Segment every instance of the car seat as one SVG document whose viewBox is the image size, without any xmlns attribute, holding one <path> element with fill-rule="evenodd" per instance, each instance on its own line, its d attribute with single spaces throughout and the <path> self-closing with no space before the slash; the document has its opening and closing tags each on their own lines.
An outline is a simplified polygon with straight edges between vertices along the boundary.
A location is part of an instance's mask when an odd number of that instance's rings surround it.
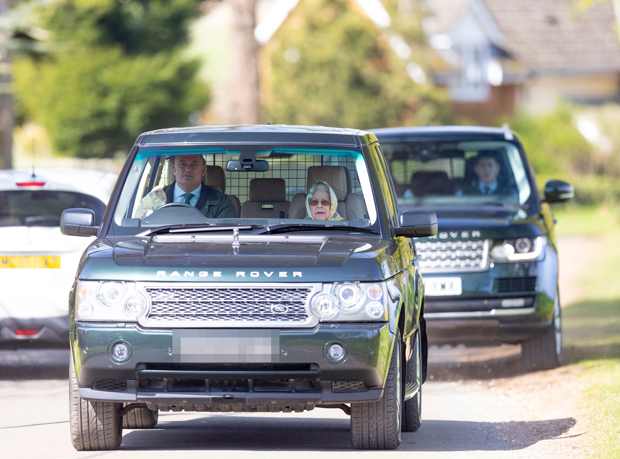
<svg viewBox="0 0 620 459">
<path fill-rule="evenodd" d="M 286 191 L 284 179 L 276 178 L 255 178 L 250 181 L 249 188 L 249 200 L 243 203 L 240 214 L 241 218 L 286 218 L 289 212 L 290 202 L 286 200 Z"/>
<path fill-rule="evenodd" d="M 410 185 L 410 189 L 414 196 L 419 197 L 427 195 L 450 195 L 454 193 L 453 185 L 446 172 L 442 171 L 418 171 L 412 174 Z"/>
</svg>

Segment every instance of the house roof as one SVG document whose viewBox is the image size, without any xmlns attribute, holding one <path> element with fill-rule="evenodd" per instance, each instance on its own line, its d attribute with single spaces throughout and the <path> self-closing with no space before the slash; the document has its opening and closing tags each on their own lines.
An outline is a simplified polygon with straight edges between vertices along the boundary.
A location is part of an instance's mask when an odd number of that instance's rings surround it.
<svg viewBox="0 0 620 459">
<path fill-rule="evenodd" d="M 530 71 L 546 73 L 603 73 L 611 71 L 620 71 L 620 43 L 614 31 L 617 25 L 612 2 L 596 3 L 586 10 L 577 9 L 573 0 L 471 0 L 481 2 L 490 14 L 505 39 L 504 43 L 498 45 L 509 52 Z M 459 19 L 454 17 L 454 7 L 460 0 L 433 0 L 431 6 L 437 15 L 437 24 L 436 33 L 448 33 L 451 26 Z M 459 4 L 461 12 L 467 7 Z"/>
</svg>

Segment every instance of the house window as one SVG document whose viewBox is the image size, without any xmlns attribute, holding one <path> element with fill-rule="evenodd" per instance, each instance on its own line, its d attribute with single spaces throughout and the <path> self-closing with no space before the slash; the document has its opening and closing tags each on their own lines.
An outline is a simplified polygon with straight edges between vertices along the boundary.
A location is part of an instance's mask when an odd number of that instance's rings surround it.
<svg viewBox="0 0 620 459">
<path fill-rule="evenodd" d="M 460 57 L 460 72 L 456 78 L 452 81 L 450 87 L 452 99 L 457 102 L 483 102 L 488 100 L 489 96 L 489 85 L 487 77 L 487 69 L 490 58 L 490 50 L 488 46 L 462 46 L 457 51 Z"/>
</svg>

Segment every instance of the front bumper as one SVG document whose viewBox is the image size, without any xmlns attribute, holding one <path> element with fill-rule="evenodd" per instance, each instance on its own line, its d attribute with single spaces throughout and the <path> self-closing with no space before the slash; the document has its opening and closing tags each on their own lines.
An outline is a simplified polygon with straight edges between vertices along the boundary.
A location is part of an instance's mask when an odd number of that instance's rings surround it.
<svg viewBox="0 0 620 459">
<path fill-rule="evenodd" d="M 20 349 L 69 348 L 69 325 L 67 315 L 61 317 L 39 318 L 6 318 L 0 319 L 0 349 Z"/>
<path fill-rule="evenodd" d="M 430 345 L 495 345 L 505 343 L 514 344 L 522 342 L 538 335 L 551 325 L 555 298 L 557 291 L 557 265 L 549 255 L 545 260 L 523 263 L 511 263 L 497 264 L 486 271 L 466 273 L 423 275 L 426 280 L 435 277 L 461 277 L 462 294 L 457 296 L 426 296 L 425 301 L 425 317 L 427 321 L 428 339 Z"/>
<path fill-rule="evenodd" d="M 279 330 L 279 352 L 276 361 L 247 363 L 177 363 L 174 358 L 172 330 L 148 330 L 135 326 L 119 327 L 75 324 L 72 328 L 72 350 L 81 397 L 88 400 L 147 403 L 151 409 L 199 411 L 270 411 L 311 409 L 317 405 L 346 403 L 377 400 L 381 398 L 389 364 L 394 338 L 387 323 L 374 324 L 324 324 L 312 329 Z M 326 345 L 334 341 L 346 346 L 347 356 L 342 363 L 332 364 L 325 355 Z M 131 354 L 126 362 L 117 364 L 111 356 L 112 344 L 121 341 L 129 345 Z"/>
</svg>

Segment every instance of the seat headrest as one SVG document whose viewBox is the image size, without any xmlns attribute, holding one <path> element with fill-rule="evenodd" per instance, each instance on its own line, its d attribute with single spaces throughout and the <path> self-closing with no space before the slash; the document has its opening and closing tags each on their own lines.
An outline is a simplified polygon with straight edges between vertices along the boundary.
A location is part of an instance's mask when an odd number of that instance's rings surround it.
<svg viewBox="0 0 620 459">
<path fill-rule="evenodd" d="M 450 194 L 453 192 L 452 188 L 452 184 L 446 172 L 442 171 L 419 171 L 412 174 L 411 181 L 411 190 L 415 196 L 423 196 L 429 194 Z"/>
<path fill-rule="evenodd" d="M 274 178 L 255 178 L 250 181 L 249 188 L 249 200 L 253 202 L 277 202 L 286 201 L 286 192 L 284 179 Z"/>
<path fill-rule="evenodd" d="M 226 186 L 226 181 L 224 173 L 223 168 L 219 166 L 206 166 L 206 172 L 203 178 L 203 183 L 212 187 L 225 194 Z"/>
<path fill-rule="evenodd" d="M 343 166 L 312 166 L 308 168 L 307 183 L 307 191 L 319 180 L 326 182 L 333 190 L 339 202 L 340 201 L 344 201 L 348 193 L 347 169 Z"/>
</svg>

